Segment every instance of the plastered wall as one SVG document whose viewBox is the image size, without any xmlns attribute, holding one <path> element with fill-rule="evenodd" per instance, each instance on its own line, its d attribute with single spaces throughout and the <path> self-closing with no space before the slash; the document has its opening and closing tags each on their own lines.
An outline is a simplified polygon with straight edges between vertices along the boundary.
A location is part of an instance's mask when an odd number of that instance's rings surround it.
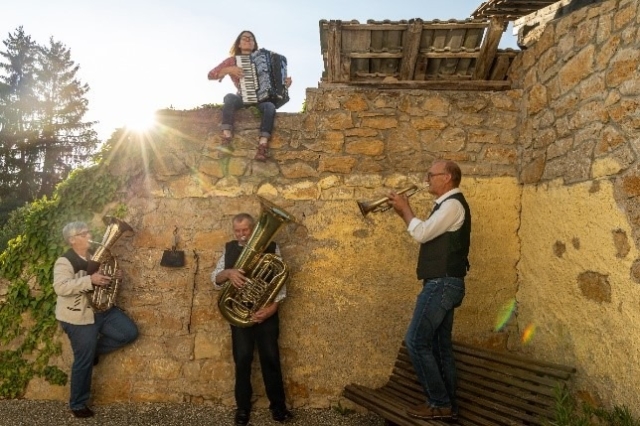
<svg viewBox="0 0 640 426">
<path fill-rule="evenodd" d="M 573 388 L 584 400 L 608 407 L 626 405 L 636 415 L 640 415 L 637 392 L 639 348 L 635 338 L 639 333 L 637 316 L 640 293 L 638 269 L 638 143 L 640 139 L 640 79 L 637 71 L 640 60 L 639 6 L 637 1 L 605 1 L 580 9 L 547 24 L 539 40 L 519 56 L 512 75 L 517 87 L 523 89 L 520 179 L 523 185 L 519 236 L 522 250 L 518 266 L 517 315 L 509 346 L 537 357 L 575 366 L 578 370 Z M 520 339 L 526 329 L 536 330 L 526 345 Z"/>
</svg>

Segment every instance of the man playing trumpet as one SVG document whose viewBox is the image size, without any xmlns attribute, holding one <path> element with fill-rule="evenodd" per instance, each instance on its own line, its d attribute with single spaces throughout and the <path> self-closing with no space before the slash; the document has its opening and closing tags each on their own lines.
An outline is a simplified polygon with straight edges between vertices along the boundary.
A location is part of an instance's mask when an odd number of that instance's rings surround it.
<svg viewBox="0 0 640 426">
<path fill-rule="evenodd" d="M 452 161 L 437 160 L 431 166 L 426 176 L 428 191 L 436 197 L 435 205 L 429 217 L 424 221 L 415 217 L 406 194 L 397 194 L 393 192 L 388 195 L 389 203 L 405 222 L 410 235 L 421 244 L 418 258 L 417 277 L 423 281 L 423 288 L 418 296 L 413 316 L 405 337 L 405 342 L 418 378 L 426 393 L 426 402 L 406 410 L 410 416 L 423 419 L 456 419 L 458 410 L 455 394 L 456 388 L 456 372 L 453 354 L 452 335 L 454 309 L 461 304 L 465 294 L 464 278 L 469 267 L 468 256 L 470 244 L 471 218 L 469 206 L 459 188 L 461 173 L 459 166 Z"/>
</svg>

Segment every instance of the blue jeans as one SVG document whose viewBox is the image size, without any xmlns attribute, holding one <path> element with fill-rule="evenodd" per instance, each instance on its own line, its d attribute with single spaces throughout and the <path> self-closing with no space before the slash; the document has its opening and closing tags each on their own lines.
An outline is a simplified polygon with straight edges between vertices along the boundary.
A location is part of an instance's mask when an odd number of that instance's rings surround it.
<svg viewBox="0 0 640 426">
<path fill-rule="evenodd" d="M 413 317 L 405 337 L 405 342 L 417 376 L 427 396 L 427 404 L 433 407 L 451 407 L 454 413 L 458 412 L 457 402 L 455 397 L 456 381 L 456 372 L 452 342 L 452 332 L 454 317 L 454 308 L 460 306 L 465 294 L 464 280 L 460 278 L 449 277 L 424 280 L 422 292 L 418 295 Z"/>
<path fill-rule="evenodd" d="M 222 110 L 222 122 L 221 129 L 226 130 L 233 130 L 233 127 L 235 111 L 243 107 L 244 105 L 241 97 L 236 94 L 227 94 L 224 98 L 224 104 Z M 270 102 L 262 102 L 257 104 L 257 107 L 262 115 L 260 130 L 260 137 L 270 138 L 273 131 L 276 111 L 275 105 Z"/>
<path fill-rule="evenodd" d="M 235 364 L 235 398 L 238 409 L 247 410 L 251 409 L 252 388 L 251 383 L 251 372 L 255 346 L 257 346 L 265 389 L 270 403 L 270 409 L 281 409 L 286 408 L 284 387 L 282 377 L 281 367 L 278 343 L 279 331 L 279 320 L 277 312 L 262 323 L 246 328 L 231 326 L 233 356 Z"/>
<path fill-rule="evenodd" d="M 111 352 L 135 340 L 138 335 L 138 330 L 136 325 L 125 313 L 115 306 L 104 313 L 95 313 L 95 324 L 76 325 L 60 321 L 60 325 L 69 337 L 74 356 L 71 372 L 70 397 L 69 405 L 72 410 L 77 410 L 86 407 L 90 394 L 94 356 Z"/>
</svg>

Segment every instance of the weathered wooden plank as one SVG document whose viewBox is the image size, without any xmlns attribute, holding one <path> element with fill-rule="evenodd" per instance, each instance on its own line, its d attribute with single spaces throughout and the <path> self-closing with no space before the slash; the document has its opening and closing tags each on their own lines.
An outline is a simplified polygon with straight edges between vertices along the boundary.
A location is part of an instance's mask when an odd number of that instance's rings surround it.
<svg viewBox="0 0 640 426">
<path fill-rule="evenodd" d="M 341 42 L 342 38 L 341 31 L 341 21 L 331 21 L 328 23 L 327 40 L 327 82 L 340 82 L 341 68 Z"/>
<path fill-rule="evenodd" d="M 554 413 L 553 406 L 542 406 L 529 401 L 525 401 L 517 397 L 513 394 L 499 394 L 490 392 L 485 388 L 478 386 L 473 386 L 466 382 L 464 382 L 462 386 L 459 387 L 459 397 L 461 400 L 465 399 L 470 400 L 473 398 L 480 398 L 488 400 L 499 401 L 508 406 L 524 412 L 534 413 L 539 416 L 542 416 L 546 418 L 552 417 Z"/>
<path fill-rule="evenodd" d="M 483 3 L 473 12 L 471 16 L 481 19 L 482 18 L 489 18 L 497 16 L 502 16 L 509 20 L 513 20 L 545 7 L 550 4 L 552 4 L 555 0 L 491 0 Z"/>
<path fill-rule="evenodd" d="M 415 21 L 411 22 L 404 34 L 403 47 L 403 53 L 400 70 L 400 80 L 413 80 L 415 70 L 419 52 L 423 28 L 423 21 L 420 19 L 416 19 Z"/>
<path fill-rule="evenodd" d="M 494 62 L 494 64 L 491 70 L 489 78 L 491 80 L 501 80 L 505 79 L 508 71 L 512 62 L 512 57 L 506 55 L 502 55 L 498 54 Z"/>
<path fill-rule="evenodd" d="M 494 376 L 478 376 L 461 368 L 458 371 L 458 376 L 464 384 L 469 390 L 474 389 L 474 385 L 488 393 L 503 394 L 508 394 L 519 399 L 527 404 L 534 404 L 540 407 L 549 407 L 553 405 L 554 401 L 552 397 L 548 393 L 552 393 L 552 389 L 546 389 L 540 388 L 533 390 L 506 384 L 497 381 L 493 381 Z"/>
<path fill-rule="evenodd" d="M 555 376 L 561 379 L 566 379 L 577 370 L 572 367 L 560 364 L 533 359 L 520 355 L 508 353 L 493 351 L 458 342 L 454 342 L 454 352 L 459 352 L 473 355 L 479 358 L 497 360 L 505 364 L 519 367 L 533 372 Z"/>
<path fill-rule="evenodd" d="M 370 72 L 370 58 L 358 58 L 351 55 L 351 52 L 362 52 L 366 53 L 370 51 L 371 47 L 371 31 L 345 31 L 343 24 L 342 37 L 342 57 L 344 61 L 349 57 L 350 64 L 349 69 L 344 71 L 347 81 L 353 80 L 357 73 L 362 72 Z"/>
<path fill-rule="evenodd" d="M 383 83 L 381 78 L 377 80 L 359 80 L 350 82 L 350 86 L 365 86 L 377 89 L 391 89 L 396 90 L 400 88 L 409 90 L 413 89 L 434 90 L 459 90 L 482 91 L 493 90 L 498 91 L 511 89 L 511 81 L 466 80 L 461 79 L 455 80 L 436 80 L 414 81 L 399 81 L 391 83 Z M 318 85 L 324 88 L 333 87 L 349 87 L 346 85 L 342 85 L 338 83 L 325 83 L 323 82 Z"/>
<path fill-rule="evenodd" d="M 436 52 L 423 53 L 422 55 L 427 58 L 439 58 L 444 59 L 451 58 L 455 59 L 462 58 L 466 58 L 473 59 L 479 57 L 479 52 L 464 52 L 463 50 L 453 51 L 449 51 L 445 48 L 440 51 Z M 403 53 L 385 52 L 373 52 L 369 53 L 357 52 L 353 52 L 346 55 L 344 55 L 351 58 L 362 59 L 399 59 L 404 57 Z"/>
<path fill-rule="evenodd" d="M 484 39 L 481 54 L 479 58 L 476 62 L 476 66 L 474 74 L 474 79 L 485 79 L 487 78 L 498 49 L 499 42 L 504 31 L 504 20 L 497 18 L 491 18 L 491 24 Z"/>
</svg>

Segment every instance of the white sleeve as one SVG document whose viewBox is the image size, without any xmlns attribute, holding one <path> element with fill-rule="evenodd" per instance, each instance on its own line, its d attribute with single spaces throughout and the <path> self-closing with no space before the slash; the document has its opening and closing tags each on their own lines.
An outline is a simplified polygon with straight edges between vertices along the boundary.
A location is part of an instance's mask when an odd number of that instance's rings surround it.
<svg viewBox="0 0 640 426">
<path fill-rule="evenodd" d="M 447 232 L 452 232 L 458 230 L 464 222 L 465 216 L 465 210 L 461 203 L 455 199 L 446 199 L 441 205 L 429 218 L 423 221 L 414 217 L 410 222 L 407 229 L 411 236 L 418 242 L 422 244 L 435 238 Z"/>
<path fill-rule="evenodd" d="M 217 283 L 216 280 L 217 275 L 222 272 L 225 268 L 224 269 L 225 261 L 225 254 L 224 251 L 210 277 L 212 283 L 215 290 L 220 290 L 222 289 L 222 285 Z"/>
</svg>

